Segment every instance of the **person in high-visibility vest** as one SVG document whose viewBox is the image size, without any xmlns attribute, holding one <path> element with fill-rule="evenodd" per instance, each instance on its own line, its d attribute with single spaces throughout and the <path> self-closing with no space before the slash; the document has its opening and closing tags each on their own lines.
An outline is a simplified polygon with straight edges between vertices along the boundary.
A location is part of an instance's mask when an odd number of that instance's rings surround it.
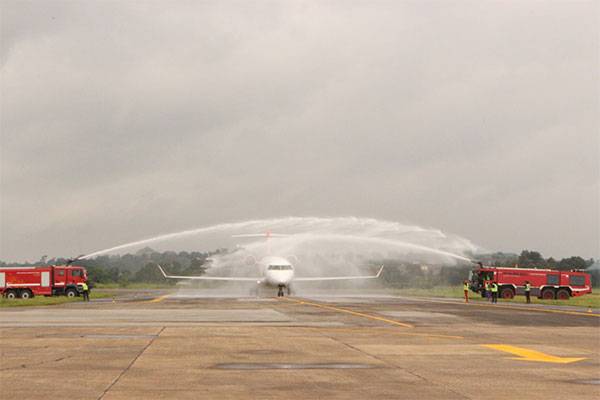
<svg viewBox="0 0 600 400">
<path fill-rule="evenodd" d="M 485 293 L 484 293 L 487 300 L 490 301 L 491 301 L 491 289 L 490 284 L 489 282 L 485 282 L 484 287 Z"/>
<path fill-rule="evenodd" d="M 491 285 L 491 291 L 492 299 L 492 303 L 497 303 L 498 295 L 498 286 L 497 282 L 492 282 Z"/>
<path fill-rule="evenodd" d="M 89 288 L 86 282 L 84 282 L 81 284 L 82 288 L 83 300 L 89 302 Z"/>
<path fill-rule="evenodd" d="M 468 295 L 469 287 L 469 281 L 467 280 L 466 279 L 463 283 L 463 289 L 464 293 L 465 303 L 468 303 L 469 301 Z"/>
<path fill-rule="evenodd" d="M 524 291 L 526 298 L 526 303 L 531 303 L 530 296 L 531 289 L 531 285 L 529 281 L 526 281 L 524 287 Z"/>
</svg>

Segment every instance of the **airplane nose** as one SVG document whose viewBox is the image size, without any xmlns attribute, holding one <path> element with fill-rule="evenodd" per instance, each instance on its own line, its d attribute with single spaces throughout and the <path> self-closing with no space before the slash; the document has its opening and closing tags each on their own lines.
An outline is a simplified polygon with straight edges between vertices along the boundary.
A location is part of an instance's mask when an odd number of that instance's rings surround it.
<svg viewBox="0 0 600 400">
<path fill-rule="evenodd" d="M 272 283 L 276 285 L 285 285 L 289 283 L 292 277 L 292 273 L 291 275 L 288 271 L 277 271 L 277 273 L 273 274 L 272 273 L 271 279 Z"/>
</svg>

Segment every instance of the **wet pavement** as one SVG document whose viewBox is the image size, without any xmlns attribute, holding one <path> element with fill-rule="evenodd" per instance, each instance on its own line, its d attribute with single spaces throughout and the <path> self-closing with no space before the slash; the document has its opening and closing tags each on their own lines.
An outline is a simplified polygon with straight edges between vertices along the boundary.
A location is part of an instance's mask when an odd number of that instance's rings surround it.
<svg viewBox="0 0 600 400">
<path fill-rule="evenodd" d="M 600 399 L 600 319 L 597 314 L 577 310 L 540 307 L 497 307 L 487 304 L 466 304 L 446 299 L 421 299 L 386 296 L 311 296 L 280 299 L 228 298 L 173 295 L 145 291 L 143 299 L 133 300 L 129 292 L 127 299 L 108 302 L 75 303 L 54 307 L 0 310 L 0 384 L 4 398 L 30 399 L 67 396 L 71 399 L 299 399 L 316 398 L 339 399 L 375 398 L 406 399 L 499 399 L 514 398 L 539 399 Z"/>
</svg>

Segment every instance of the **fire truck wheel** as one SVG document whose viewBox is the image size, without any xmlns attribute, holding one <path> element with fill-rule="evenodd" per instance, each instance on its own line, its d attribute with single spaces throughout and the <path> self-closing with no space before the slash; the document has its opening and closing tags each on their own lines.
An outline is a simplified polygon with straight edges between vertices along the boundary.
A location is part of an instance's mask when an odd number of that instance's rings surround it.
<svg viewBox="0 0 600 400">
<path fill-rule="evenodd" d="M 555 294 L 553 289 L 544 289 L 541 294 L 542 299 L 549 300 L 555 299 Z"/>
<path fill-rule="evenodd" d="M 27 289 L 26 289 L 21 292 L 20 297 L 23 299 L 29 299 L 33 297 L 33 295 L 31 291 Z"/>
<path fill-rule="evenodd" d="M 66 294 L 67 297 L 72 298 L 76 297 L 77 295 L 77 291 L 74 289 L 68 289 L 65 294 Z"/>
<path fill-rule="evenodd" d="M 570 296 L 569 292 L 565 289 L 561 289 L 557 291 L 556 298 L 560 300 L 569 300 Z"/>
<path fill-rule="evenodd" d="M 17 297 L 17 292 L 14 290 L 8 290 L 5 295 L 6 298 L 10 300 L 16 299 L 18 296 Z"/>
<path fill-rule="evenodd" d="M 501 291 L 501 298 L 506 299 L 510 299 L 514 298 L 514 292 L 512 288 L 503 288 Z"/>
</svg>

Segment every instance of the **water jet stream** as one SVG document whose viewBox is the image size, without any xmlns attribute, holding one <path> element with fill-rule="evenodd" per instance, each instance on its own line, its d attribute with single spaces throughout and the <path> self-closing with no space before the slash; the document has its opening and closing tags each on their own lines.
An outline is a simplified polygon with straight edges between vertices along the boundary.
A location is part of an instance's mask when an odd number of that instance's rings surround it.
<svg viewBox="0 0 600 400">
<path fill-rule="evenodd" d="M 348 217 L 327 218 L 313 217 L 286 217 L 284 218 L 260 219 L 214 225 L 160 235 L 111 247 L 93 252 L 80 258 L 87 259 L 105 254 L 156 243 L 195 237 L 205 237 L 204 242 L 209 242 L 208 237 L 218 235 L 224 236 L 225 242 L 230 242 L 232 234 L 264 232 L 269 230 L 292 234 L 293 242 L 282 241 L 288 248 L 307 241 L 352 242 L 353 244 L 366 243 L 373 245 L 409 249 L 465 261 L 471 260 L 457 253 L 474 252 L 478 248 L 466 239 L 456 236 L 448 236 L 439 230 L 368 218 Z M 259 246 L 265 242 L 261 240 L 253 243 L 248 243 L 246 247 L 250 248 Z"/>
</svg>

